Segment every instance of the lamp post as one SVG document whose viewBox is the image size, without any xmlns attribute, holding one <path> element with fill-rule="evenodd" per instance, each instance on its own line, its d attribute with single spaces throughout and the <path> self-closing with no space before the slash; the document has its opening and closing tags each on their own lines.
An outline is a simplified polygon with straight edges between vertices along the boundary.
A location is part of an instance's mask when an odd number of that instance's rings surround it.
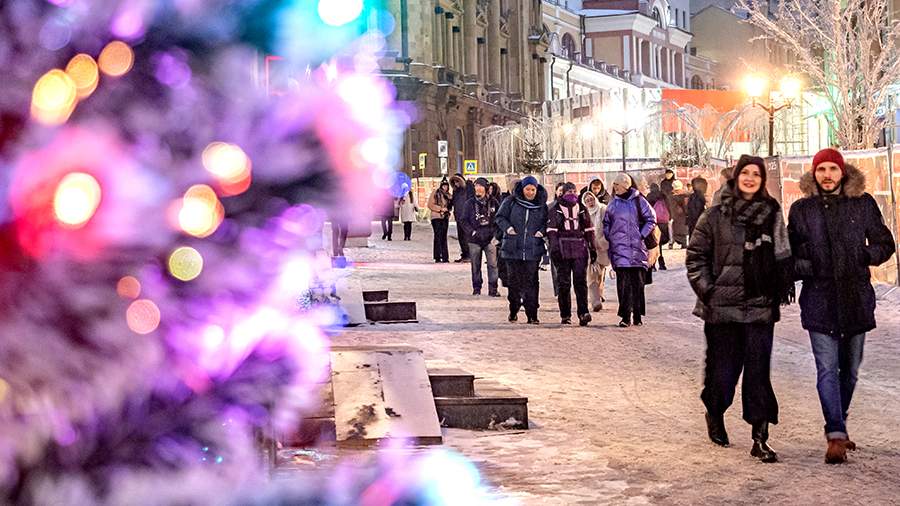
<svg viewBox="0 0 900 506">
<path fill-rule="evenodd" d="M 800 96 L 801 88 L 801 82 L 796 78 L 788 76 L 781 79 L 778 94 L 784 102 L 780 105 L 776 106 L 772 98 L 773 93 L 769 89 L 769 82 L 766 78 L 756 75 L 751 75 L 745 78 L 744 84 L 745 90 L 752 99 L 753 106 L 757 106 L 766 111 L 768 118 L 768 157 L 774 156 L 774 121 L 775 113 L 785 108 L 789 108 L 793 105 L 793 101 Z M 768 104 L 763 104 L 759 100 L 767 91 L 769 91 L 768 96 Z"/>
<path fill-rule="evenodd" d="M 641 108 L 633 110 L 629 110 L 624 107 L 621 109 L 609 109 L 606 115 L 606 120 L 608 124 L 613 125 L 609 130 L 620 135 L 622 144 L 622 171 L 626 172 L 627 168 L 626 163 L 626 154 L 627 138 L 628 134 L 635 132 L 642 126 L 645 116 L 645 111 Z"/>
</svg>

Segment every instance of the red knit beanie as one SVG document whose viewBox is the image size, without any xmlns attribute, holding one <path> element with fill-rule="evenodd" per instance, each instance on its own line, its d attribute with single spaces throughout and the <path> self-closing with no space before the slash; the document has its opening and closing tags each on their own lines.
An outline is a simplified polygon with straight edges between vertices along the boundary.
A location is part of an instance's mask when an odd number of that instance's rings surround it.
<svg viewBox="0 0 900 506">
<path fill-rule="evenodd" d="M 821 149 L 814 157 L 812 164 L 812 171 L 814 172 L 819 165 L 824 162 L 832 162 L 839 166 L 842 172 L 842 176 L 846 174 L 845 164 L 844 159 L 840 152 L 831 148 Z"/>
</svg>

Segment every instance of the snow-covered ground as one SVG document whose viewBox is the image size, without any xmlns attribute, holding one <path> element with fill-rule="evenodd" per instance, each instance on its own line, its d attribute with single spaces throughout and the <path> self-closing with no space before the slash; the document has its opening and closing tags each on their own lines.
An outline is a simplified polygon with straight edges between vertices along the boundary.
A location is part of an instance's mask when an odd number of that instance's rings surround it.
<svg viewBox="0 0 900 506">
<path fill-rule="evenodd" d="M 701 321 L 690 314 L 695 300 L 685 277 L 683 250 L 664 251 L 671 270 L 653 275 L 655 283 L 647 288 L 648 312 L 643 328 L 617 329 L 615 284 L 607 281 L 607 305 L 588 328 L 560 325 L 548 272 L 541 272 L 541 326 L 507 323 L 506 298 L 472 297 L 468 264 L 433 264 L 431 257 L 431 230 L 426 224 L 416 224 L 412 242 L 402 242 L 402 229 L 395 227 L 394 241 L 369 240 L 372 247 L 347 249 L 348 255 L 357 265 L 352 275 L 367 289 L 389 289 L 392 299 L 417 301 L 419 324 L 361 326 L 347 331 L 334 340 L 335 344 L 407 343 L 424 349 L 427 359 L 446 361 L 483 377 L 498 380 L 529 397 L 530 431 L 497 432 L 445 431 L 445 444 L 473 460 L 496 490 L 525 504 L 822 504 L 900 504 L 900 299 L 896 291 L 878 304 L 879 328 L 869 335 L 848 431 L 860 447 L 845 466 L 824 465 L 823 422 L 815 387 L 815 369 L 807 335 L 800 327 L 798 306 L 787 308 L 782 322 L 777 325 L 772 367 L 773 384 L 780 404 L 780 424 L 771 428 L 771 442 L 782 462 L 762 465 L 750 457 L 750 428 L 741 418 L 740 393 L 725 418 L 733 447 L 725 449 L 713 445 L 706 437 L 700 394 L 705 346 Z M 450 239 L 451 259 L 458 257 L 458 245 Z"/>
</svg>

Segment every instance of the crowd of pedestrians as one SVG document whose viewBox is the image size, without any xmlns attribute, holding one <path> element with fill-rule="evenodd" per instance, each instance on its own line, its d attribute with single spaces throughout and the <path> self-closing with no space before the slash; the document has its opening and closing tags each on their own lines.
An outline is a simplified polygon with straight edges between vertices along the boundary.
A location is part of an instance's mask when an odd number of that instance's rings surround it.
<svg viewBox="0 0 900 506">
<path fill-rule="evenodd" d="M 604 284 L 610 267 L 615 276 L 620 327 L 642 326 L 647 312 L 645 285 L 652 283 L 654 270 L 667 270 L 663 251 L 678 246 L 686 249 L 686 277 L 697 297 L 694 314 L 703 320 L 707 347 L 702 397 L 709 439 L 717 445 L 730 446 L 723 416 L 731 405 L 742 376 L 742 418 L 751 426 L 752 456 L 766 463 L 779 460 L 769 441 L 769 427 L 779 422 L 778 402 L 770 378 L 771 353 L 781 307 L 795 301 L 795 282 L 802 281 L 799 299 L 802 327 L 808 332 L 817 370 L 817 388 L 825 424 L 826 463 L 842 463 L 857 445 L 848 436 L 847 419 L 863 355 L 866 334 L 875 328 L 875 297 L 868 268 L 885 263 L 895 251 L 894 240 L 873 197 L 865 192 L 865 177 L 836 150 L 827 148 L 814 156 L 812 168 L 799 183 L 804 196 L 791 206 L 787 220 L 779 202 L 767 192 L 765 160 L 747 155 L 719 174 L 718 189 L 712 196 L 705 178 L 694 178 L 686 185 L 670 170 L 644 195 L 628 173 L 616 174 L 609 193 L 599 178 L 580 189 L 570 181 L 557 184 L 552 201 L 538 179 L 529 175 L 514 183 L 509 193 L 483 178 L 468 181 L 460 175 L 441 182 L 427 200 L 434 232 L 434 262 L 449 262 L 447 231 L 451 213 L 456 222 L 461 255 L 457 262 L 471 262 L 472 295 L 481 295 L 484 285 L 482 263 L 486 264 L 488 296 L 500 297 L 500 283 L 507 288 L 508 322 L 517 322 L 522 308 L 528 324 L 538 325 L 540 273 L 548 257 L 561 323 L 586 326 L 605 305 Z M 407 241 L 417 208 L 409 194 L 397 202 Z M 385 226 L 385 240 L 390 240 L 390 227 Z"/>
</svg>

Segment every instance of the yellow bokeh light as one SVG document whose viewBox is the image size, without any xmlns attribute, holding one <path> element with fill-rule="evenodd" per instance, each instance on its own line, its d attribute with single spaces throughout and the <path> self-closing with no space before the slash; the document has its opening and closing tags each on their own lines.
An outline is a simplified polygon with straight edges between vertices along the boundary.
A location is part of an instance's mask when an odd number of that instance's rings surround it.
<svg viewBox="0 0 900 506">
<path fill-rule="evenodd" d="M 95 91 L 99 82 L 99 72 L 97 64 L 93 58 L 89 55 L 81 53 L 75 56 L 69 61 L 65 71 L 75 83 L 77 91 L 78 98 L 85 98 Z"/>
<path fill-rule="evenodd" d="M 190 281 L 196 278 L 201 274 L 203 267 L 203 260 L 202 256 L 196 249 L 189 247 L 179 247 L 172 252 L 168 259 L 168 265 L 169 271 L 173 277 L 182 281 Z"/>
<path fill-rule="evenodd" d="M 157 329 L 159 325 L 161 317 L 159 309 L 155 303 L 147 299 L 140 299 L 130 304 L 126 312 L 126 321 L 129 329 L 138 334 L 147 334 Z"/>
<path fill-rule="evenodd" d="M 63 226 L 70 228 L 81 228 L 92 218 L 101 202 L 101 187 L 95 178 L 88 174 L 79 172 L 66 174 L 59 184 L 55 192 L 53 204 L 55 217 Z"/>
<path fill-rule="evenodd" d="M 180 227 L 184 232 L 196 237 L 206 237 L 214 233 L 221 223 L 224 217 L 224 210 L 213 189 L 206 185 L 196 185 L 189 188 L 182 200 L 181 207 L 178 213 L 178 222 Z"/>
<path fill-rule="evenodd" d="M 125 276 L 118 281 L 117 286 L 117 292 L 119 296 L 125 299 L 136 299 L 139 297 L 141 290 L 141 284 L 134 276 Z"/>
<path fill-rule="evenodd" d="M 114 77 L 118 77 L 124 75 L 132 68 L 134 61 L 134 54 L 132 50 L 126 43 L 119 41 L 113 41 L 106 45 L 99 55 L 98 62 L 100 71 L 109 76 Z"/>
<path fill-rule="evenodd" d="M 7 396 L 10 388 L 9 387 L 8 383 L 2 378 L 0 378 L 0 402 L 3 402 L 4 400 Z"/>
<path fill-rule="evenodd" d="M 76 106 L 77 90 L 75 81 L 63 71 L 58 69 L 53 69 L 42 76 L 36 83 L 33 90 L 31 106 L 31 114 L 39 122 L 50 125 L 58 125 L 66 122 Z"/>
<path fill-rule="evenodd" d="M 204 149 L 202 156 L 202 161 L 205 168 L 218 179 L 230 182 L 236 182 L 246 178 L 250 171 L 251 165 L 250 159 L 242 149 L 237 145 L 221 142 L 213 142 Z"/>
</svg>

